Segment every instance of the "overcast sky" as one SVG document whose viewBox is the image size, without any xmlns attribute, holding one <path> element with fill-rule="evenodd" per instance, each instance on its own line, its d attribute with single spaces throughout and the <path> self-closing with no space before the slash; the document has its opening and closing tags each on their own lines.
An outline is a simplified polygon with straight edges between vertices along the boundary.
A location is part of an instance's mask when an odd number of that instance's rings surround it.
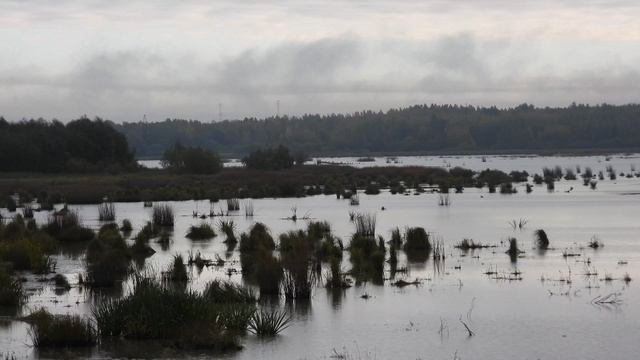
<svg viewBox="0 0 640 360">
<path fill-rule="evenodd" d="M 218 119 L 218 103 L 222 103 L 222 118 L 262 117 L 276 114 L 276 100 L 280 101 L 280 114 L 351 112 L 365 109 L 380 110 L 420 103 L 446 103 L 508 106 L 526 102 L 541 106 L 564 106 L 572 103 L 624 103 L 640 101 L 640 1 L 555 0 L 522 1 L 478 0 L 432 1 L 427 0 L 297 1 L 212 1 L 60 0 L 54 1 L 0 0 L 0 114 L 11 120 L 34 117 L 55 118 L 66 120 L 85 114 L 119 121 L 160 120 L 167 118 L 189 118 L 209 121 Z"/>
</svg>

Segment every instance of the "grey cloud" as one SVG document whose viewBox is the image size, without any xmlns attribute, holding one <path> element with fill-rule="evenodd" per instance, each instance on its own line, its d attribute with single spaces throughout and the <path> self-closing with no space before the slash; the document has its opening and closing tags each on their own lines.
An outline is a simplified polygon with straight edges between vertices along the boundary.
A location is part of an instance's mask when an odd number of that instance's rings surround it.
<svg viewBox="0 0 640 360">
<path fill-rule="evenodd" d="M 159 120 L 168 117 L 195 118 L 206 120 L 217 118 L 217 104 L 222 103 L 225 117 L 236 118 L 272 115 L 275 111 L 275 100 L 281 100 L 283 113 L 295 114 L 310 113 L 348 112 L 365 109 L 383 109 L 417 103 L 433 102 L 510 105 L 526 101 L 542 105 L 563 105 L 573 102 L 635 102 L 640 92 L 638 69 L 632 66 L 603 67 L 597 66 L 565 72 L 543 71 L 522 72 L 537 59 L 535 49 L 510 42 L 496 43 L 478 39 L 468 32 L 431 41 L 400 41 L 392 44 L 346 36 L 315 41 L 287 43 L 260 50 L 254 49 L 221 59 L 200 59 L 197 54 L 159 54 L 142 51 L 122 51 L 91 56 L 64 74 L 47 74 L 45 69 L 14 69 L 0 74 L 0 82 L 6 90 L 0 97 L 0 112 L 11 118 L 38 116 L 66 119 L 83 114 L 103 116 L 118 121 L 135 121 L 147 113 L 149 119 Z"/>
</svg>

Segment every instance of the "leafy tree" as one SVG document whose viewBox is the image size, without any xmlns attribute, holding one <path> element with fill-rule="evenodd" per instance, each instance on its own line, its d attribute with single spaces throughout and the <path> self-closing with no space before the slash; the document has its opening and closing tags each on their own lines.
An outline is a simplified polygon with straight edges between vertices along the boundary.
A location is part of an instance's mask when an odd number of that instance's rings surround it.
<svg viewBox="0 0 640 360">
<path fill-rule="evenodd" d="M 249 155 L 242 159 L 243 162 L 248 168 L 264 170 L 279 170 L 293 167 L 294 162 L 294 158 L 291 156 L 287 147 L 281 145 L 276 148 L 259 149 L 252 152 Z"/>
<path fill-rule="evenodd" d="M 178 141 L 172 148 L 165 151 L 162 162 L 163 167 L 179 172 L 195 174 L 213 174 L 219 172 L 222 168 L 222 163 L 218 155 L 212 151 L 197 147 L 184 147 Z"/>
</svg>

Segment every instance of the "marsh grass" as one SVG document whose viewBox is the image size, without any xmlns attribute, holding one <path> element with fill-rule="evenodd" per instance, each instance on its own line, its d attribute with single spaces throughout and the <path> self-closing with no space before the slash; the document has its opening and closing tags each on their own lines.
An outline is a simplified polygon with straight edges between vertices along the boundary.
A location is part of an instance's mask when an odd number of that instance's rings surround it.
<svg viewBox="0 0 640 360">
<path fill-rule="evenodd" d="M 232 212 L 239 211 L 240 209 L 240 203 L 239 199 L 235 198 L 230 198 L 232 199 L 226 199 L 227 208 L 228 212 Z"/>
<path fill-rule="evenodd" d="M 79 347 L 85 347 L 94 346 L 97 342 L 97 332 L 93 324 L 89 319 L 85 319 L 78 315 L 52 315 L 42 308 L 23 319 L 31 325 L 31 329 L 30 333 L 33 343 L 36 348 L 56 348 Z"/>
<path fill-rule="evenodd" d="M 201 223 L 200 225 L 191 225 L 187 233 L 186 237 L 192 240 L 204 240 L 213 238 L 217 235 L 214 230 L 209 224 L 205 223 Z"/>
<path fill-rule="evenodd" d="M 291 317 L 286 311 L 276 310 L 269 311 L 265 310 L 259 310 L 254 313 L 249 322 L 249 331 L 259 336 L 267 337 L 270 336 L 275 336 L 291 325 Z"/>
<path fill-rule="evenodd" d="M 253 304 L 257 301 L 257 297 L 255 293 L 251 288 L 230 282 L 218 280 L 213 280 L 206 285 L 202 295 L 213 303 L 226 303 L 249 304 Z"/>
<path fill-rule="evenodd" d="M 240 252 L 253 252 L 261 250 L 275 250 L 275 243 L 266 225 L 258 222 L 253 225 L 248 234 L 244 233 L 241 235 L 240 244 Z"/>
<path fill-rule="evenodd" d="M 367 237 L 371 237 L 375 236 L 376 222 L 376 214 L 369 214 L 357 213 L 354 219 L 354 224 L 356 228 L 355 234 L 361 236 Z"/>
<path fill-rule="evenodd" d="M 486 248 L 495 247 L 495 246 L 483 244 L 479 242 L 476 242 L 472 239 L 465 238 L 458 243 L 454 245 L 454 249 L 455 248 L 465 251 Z"/>
<path fill-rule="evenodd" d="M 152 215 L 152 219 L 153 225 L 157 226 L 166 227 L 174 227 L 174 212 L 172 207 L 168 204 L 161 204 L 159 205 L 153 205 Z"/>
<path fill-rule="evenodd" d="M 98 210 L 99 220 L 102 221 L 115 221 L 116 217 L 116 213 L 115 206 L 112 202 L 103 202 L 98 206 Z"/>
<path fill-rule="evenodd" d="M 403 238 L 402 233 L 399 227 L 395 227 L 395 228 L 391 230 L 391 235 L 390 244 L 394 247 L 399 248 L 401 247 L 403 242 Z"/>
<path fill-rule="evenodd" d="M 152 277 L 137 275 L 134 279 L 132 292 L 123 298 L 102 301 L 92 309 L 100 335 L 137 340 L 153 339 L 164 340 L 171 340 L 174 345 L 180 348 L 203 348 L 220 351 L 237 350 L 239 346 L 236 336 L 236 327 L 248 326 L 248 315 L 234 314 L 238 306 L 228 306 L 215 302 L 203 294 L 187 290 L 164 286 Z M 241 321 L 242 316 L 247 320 Z"/>
<path fill-rule="evenodd" d="M 64 243 L 69 243 L 84 242 L 92 240 L 95 235 L 92 230 L 83 226 L 78 215 L 77 211 L 68 210 L 66 207 L 49 217 L 49 221 L 45 227 L 46 232 L 57 240 Z"/>
<path fill-rule="evenodd" d="M 237 239 L 235 235 L 235 232 L 236 226 L 233 220 L 228 220 L 220 219 L 218 223 L 218 227 L 221 232 L 225 234 L 226 238 L 224 242 L 227 243 L 237 243 Z"/>
</svg>

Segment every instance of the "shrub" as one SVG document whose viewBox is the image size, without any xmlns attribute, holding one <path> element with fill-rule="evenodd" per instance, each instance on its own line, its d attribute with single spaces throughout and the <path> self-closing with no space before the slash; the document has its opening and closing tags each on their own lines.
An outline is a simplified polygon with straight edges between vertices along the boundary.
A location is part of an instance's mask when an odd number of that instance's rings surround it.
<svg viewBox="0 0 640 360">
<path fill-rule="evenodd" d="M 262 223 L 259 222 L 254 224 L 249 233 L 250 234 L 242 233 L 240 241 L 240 252 L 255 252 L 259 250 L 275 250 L 275 243 L 266 226 Z"/>
<path fill-rule="evenodd" d="M 549 240 L 546 233 L 543 229 L 539 229 L 534 232 L 534 233 L 536 240 L 536 244 L 539 249 L 548 249 L 549 245 Z"/>
<path fill-rule="evenodd" d="M 294 165 L 294 158 L 289 154 L 289 149 L 281 145 L 276 148 L 260 149 L 252 152 L 247 156 L 242 159 L 242 161 L 247 168 L 265 170 L 278 170 L 290 168 Z"/>
<path fill-rule="evenodd" d="M 162 162 L 163 167 L 167 168 L 173 171 L 186 173 L 199 174 L 213 174 L 219 172 L 223 167 L 222 162 L 217 154 L 209 150 L 198 147 L 183 147 L 180 143 L 176 143 L 172 148 L 165 151 Z"/>
<path fill-rule="evenodd" d="M 38 348 L 47 347 L 75 347 L 92 346 L 97 343 L 97 333 L 92 323 L 88 319 L 84 319 L 77 315 L 53 315 L 42 309 L 31 314 L 25 319 L 32 327 L 31 335 L 34 346 Z"/>
<path fill-rule="evenodd" d="M 124 233 L 130 233 L 133 229 L 131 221 L 127 219 L 124 219 L 120 228 L 120 232 L 121 231 Z"/>
<path fill-rule="evenodd" d="M 27 297 L 22 286 L 22 282 L 18 279 L 12 279 L 10 275 L 4 270 L 0 269 L 0 307 L 15 307 L 19 306 L 23 304 Z"/>
</svg>

